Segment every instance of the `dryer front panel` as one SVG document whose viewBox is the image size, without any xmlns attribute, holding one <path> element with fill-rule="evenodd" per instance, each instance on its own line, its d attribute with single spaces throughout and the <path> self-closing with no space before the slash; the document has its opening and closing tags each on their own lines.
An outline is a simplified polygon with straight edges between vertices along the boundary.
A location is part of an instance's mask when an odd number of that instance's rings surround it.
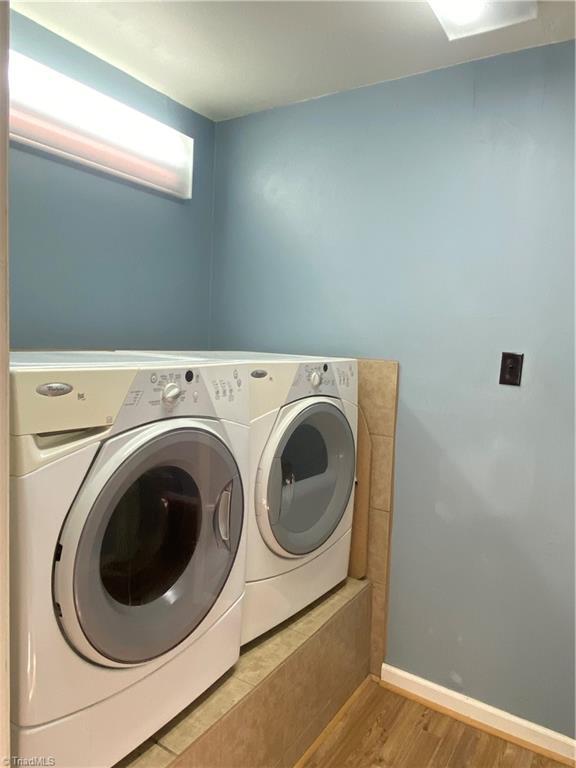
<svg viewBox="0 0 576 768">
<path fill-rule="evenodd" d="M 194 631 L 215 603 L 230 573 L 240 542 L 243 520 L 243 492 L 238 467 L 229 449 L 218 435 L 200 428 L 164 428 L 160 435 L 155 428 L 141 431 L 133 443 L 122 437 L 122 450 L 115 454 L 113 439 L 104 447 L 109 459 L 95 462 L 65 522 L 54 566 L 54 599 L 61 626 L 70 643 L 85 656 L 104 665 L 134 665 L 159 657 L 178 645 Z"/>
<path fill-rule="evenodd" d="M 264 451 L 257 478 L 256 502 L 259 527 L 265 541 L 272 550 L 284 556 L 300 557 L 315 551 L 325 543 L 336 529 L 346 510 L 353 488 L 355 473 L 355 448 L 353 432 L 344 413 L 338 406 L 328 400 L 308 399 L 282 409 L 270 440 Z"/>
</svg>

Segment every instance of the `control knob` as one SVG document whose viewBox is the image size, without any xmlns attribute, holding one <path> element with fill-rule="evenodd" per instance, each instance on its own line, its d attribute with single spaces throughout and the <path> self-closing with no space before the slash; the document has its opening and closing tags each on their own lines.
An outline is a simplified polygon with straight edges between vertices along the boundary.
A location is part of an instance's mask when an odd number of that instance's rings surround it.
<svg viewBox="0 0 576 768">
<path fill-rule="evenodd" d="M 315 371 L 311 374 L 310 381 L 311 385 L 315 390 L 319 387 L 322 382 L 322 378 L 320 373 L 316 371 Z"/>
<path fill-rule="evenodd" d="M 162 400 L 165 404 L 170 405 L 174 405 L 181 395 L 182 391 L 178 385 L 174 383 L 168 383 L 164 388 L 162 394 Z"/>
</svg>

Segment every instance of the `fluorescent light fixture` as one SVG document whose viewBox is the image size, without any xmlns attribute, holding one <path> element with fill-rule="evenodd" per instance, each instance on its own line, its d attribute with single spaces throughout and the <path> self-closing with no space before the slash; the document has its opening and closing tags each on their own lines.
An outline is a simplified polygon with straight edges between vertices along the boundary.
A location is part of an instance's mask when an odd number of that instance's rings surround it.
<svg viewBox="0 0 576 768">
<path fill-rule="evenodd" d="M 15 141 L 93 168 L 184 199 L 191 199 L 192 183 L 193 143 L 192 138 L 130 107 L 21 54 L 10 50 L 9 74 L 10 92 L 10 137 Z"/>
<path fill-rule="evenodd" d="M 490 31 L 532 20 L 537 19 L 537 0 L 429 0 L 429 4 L 440 22 L 449 40 L 454 40 L 465 37 L 481 34 Z"/>
</svg>

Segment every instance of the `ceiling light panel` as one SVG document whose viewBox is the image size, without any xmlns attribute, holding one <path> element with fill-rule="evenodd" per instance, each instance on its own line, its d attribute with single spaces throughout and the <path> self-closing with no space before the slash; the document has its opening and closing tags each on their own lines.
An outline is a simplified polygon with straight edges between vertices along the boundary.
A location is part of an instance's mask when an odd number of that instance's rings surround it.
<svg viewBox="0 0 576 768">
<path fill-rule="evenodd" d="M 538 10 L 536 0 L 429 0 L 429 4 L 440 22 L 449 40 L 454 40 L 487 32 L 537 19 Z"/>
</svg>

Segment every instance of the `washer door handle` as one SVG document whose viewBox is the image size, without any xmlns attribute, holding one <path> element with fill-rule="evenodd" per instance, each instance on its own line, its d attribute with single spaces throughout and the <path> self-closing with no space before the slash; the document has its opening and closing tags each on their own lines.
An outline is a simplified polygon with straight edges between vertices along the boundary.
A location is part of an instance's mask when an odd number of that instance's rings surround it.
<svg viewBox="0 0 576 768">
<path fill-rule="evenodd" d="M 231 498 L 232 495 L 231 484 L 228 484 L 221 492 L 216 507 L 216 520 L 220 537 L 224 544 L 229 548 L 230 532 Z"/>
</svg>

